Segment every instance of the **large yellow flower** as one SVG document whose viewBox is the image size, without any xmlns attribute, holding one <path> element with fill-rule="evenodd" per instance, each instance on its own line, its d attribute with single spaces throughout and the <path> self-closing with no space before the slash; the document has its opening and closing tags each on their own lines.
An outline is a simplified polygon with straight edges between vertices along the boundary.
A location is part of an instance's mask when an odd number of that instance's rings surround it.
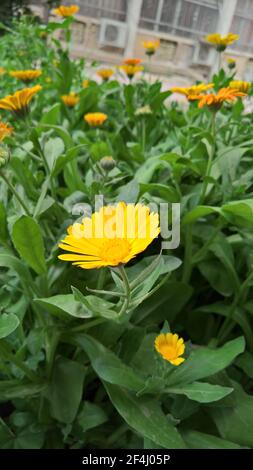
<svg viewBox="0 0 253 470">
<path fill-rule="evenodd" d="M 66 18 L 74 15 L 75 14 L 79 11 L 79 7 L 76 5 L 73 5 L 69 6 L 60 6 L 52 11 L 54 12 L 53 13 L 58 16 Z"/>
<path fill-rule="evenodd" d="M 160 355 L 166 360 L 177 367 L 179 365 L 186 360 L 181 357 L 184 353 L 185 349 L 185 346 L 183 338 L 179 338 L 178 334 L 166 333 L 167 334 L 162 333 L 156 337 L 155 342 L 155 348 Z"/>
<path fill-rule="evenodd" d="M 13 128 L 11 127 L 7 124 L 3 122 L 0 122 L 0 141 L 3 141 L 5 137 L 9 136 L 13 131 Z"/>
<path fill-rule="evenodd" d="M 114 71 L 111 69 L 101 69 L 96 72 L 98 76 L 102 78 L 105 82 L 106 81 L 114 74 Z"/>
<path fill-rule="evenodd" d="M 10 74 L 11 76 L 24 82 L 27 83 L 39 77 L 42 73 L 42 71 L 40 70 L 22 70 L 18 71 L 11 71 Z"/>
<path fill-rule="evenodd" d="M 193 85 L 190 87 L 175 87 L 171 88 L 171 91 L 175 93 L 183 94 L 184 95 L 189 99 L 192 97 L 204 92 L 212 88 L 213 88 L 214 84 L 212 83 L 207 84 L 201 83 L 200 84 L 194 85 Z"/>
<path fill-rule="evenodd" d="M 85 217 L 81 224 L 76 223 L 68 228 L 68 234 L 58 246 L 64 250 L 70 252 L 69 254 L 63 254 L 58 257 L 62 260 L 67 261 L 84 269 L 100 268 L 106 266 L 116 266 L 127 263 L 139 253 L 145 250 L 150 243 L 157 237 L 160 231 L 159 224 L 159 217 L 157 213 L 150 213 L 150 209 L 146 206 L 139 204 L 127 204 L 121 202 L 114 206 L 104 206 L 99 211 L 92 214 L 91 217 Z"/>
<path fill-rule="evenodd" d="M 205 95 L 197 95 L 192 97 L 191 99 L 193 100 L 197 100 L 199 101 L 198 106 L 200 108 L 204 107 L 205 105 L 209 107 L 215 111 L 219 110 L 222 105 L 225 101 L 233 101 L 238 97 L 245 97 L 246 95 L 245 93 L 241 92 L 237 89 L 233 89 L 229 87 L 225 88 L 223 88 L 219 90 L 217 94 L 212 93 Z"/>
<path fill-rule="evenodd" d="M 239 90 L 239 91 L 247 94 L 251 87 L 251 83 L 246 81 L 234 80 L 230 82 L 229 85 L 230 88 Z"/>
<path fill-rule="evenodd" d="M 0 109 L 3 109 L 8 110 L 13 112 L 19 116 L 25 114 L 28 110 L 28 106 L 31 100 L 36 93 L 42 89 L 41 85 L 36 85 L 36 86 L 29 88 L 25 88 L 21 90 L 17 91 L 12 95 L 9 95 L 2 99 L 0 99 Z"/>
<path fill-rule="evenodd" d="M 61 98 L 65 105 L 69 107 L 73 107 L 78 103 L 80 99 L 78 95 L 76 93 L 72 92 L 68 95 L 62 95 Z"/>
<path fill-rule="evenodd" d="M 92 127 L 97 127 L 102 125 L 107 119 L 108 118 L 106 114 L 100 112 L 96 112 L 94 113 L 89 113 L 84 115 L 84 120 Z"/>
<path fill-rule="evenodd" d="M 216 49 L 220 52 L 225 50 L 228 45 L 232 44 L 237 40 L 239 39 L 239 35 L 231 33 L 229 33 L 226 35 L 222 37 L 221 35 L 217 33 L 213 33 L 206 36 L 206 40 L 215 46 L 216 46 Z"/>
<path fill-rule="evenodd" d="M 145 49 L 145 53 L 150 56 L 153 55 L 160 46 L 160 41 L 159 39 L 157 40 L 151 40 L 143 41 L 142 44 Z"/>
<path fill-rule="evenodd" d="M 136 73 L 143 71 L 144 67 L 143 66 L 135 65 L 125 65 L 127 64 L 119 66 L 120 70 L 123 70 L 125 72 L 129 79 L 132 79 Z"/>
</svg>

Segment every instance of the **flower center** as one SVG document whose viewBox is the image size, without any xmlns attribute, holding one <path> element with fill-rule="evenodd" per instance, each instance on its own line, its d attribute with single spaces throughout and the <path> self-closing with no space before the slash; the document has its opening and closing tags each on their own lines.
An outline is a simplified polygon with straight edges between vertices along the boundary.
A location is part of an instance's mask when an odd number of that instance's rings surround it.
<svg viewBox="0 0 253 470">
<path fill-rule="evenodd" d="M 125 257 L 130 253 L 130 249 L 131 249 L 129 242 L 124 239 L 117 238 L 113 239 L 109 239 L 104 242 L 102 247 L 101 248 L 100 255 L 101 259 L 114 265 L 118 264 L 124 261 Z"/>
<path fill-rule="evenodd" d="M 161 346 L 161 354 L 169 360 L 174 359 L 177 357 L 176 350 L 173 346 L 169 346 L 166 344 L 165 344 Z"/>
</svg>

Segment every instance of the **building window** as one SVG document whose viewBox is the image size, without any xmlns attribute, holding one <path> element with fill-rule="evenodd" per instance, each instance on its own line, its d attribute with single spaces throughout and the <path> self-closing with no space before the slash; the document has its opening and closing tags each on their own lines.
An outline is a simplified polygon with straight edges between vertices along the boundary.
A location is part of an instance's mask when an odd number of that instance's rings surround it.
<svg viewBox="0 0 253 470">
<path fill-rule="evenodd" d="M 79 14 L 90 17 L 95 18 L 109 18 L 115 20 L 122 21 L 126 21 L 127 11 L 127 0 L 80 0 L 70 1 L 69 0 L 62 2 L 65 4 L 72 4 L 74 3 L 79 6 Z"/>
<path fill-rule="evenodd" d="M 252 53 L 253 51 L 253 4 L 252 0 L 237 0 L 237 6 L 231 27 L 231 31 L 232 31 L 240 36 L 238 41 L 233 44 L 233 49 L 239 50 Z"/>
</svg>

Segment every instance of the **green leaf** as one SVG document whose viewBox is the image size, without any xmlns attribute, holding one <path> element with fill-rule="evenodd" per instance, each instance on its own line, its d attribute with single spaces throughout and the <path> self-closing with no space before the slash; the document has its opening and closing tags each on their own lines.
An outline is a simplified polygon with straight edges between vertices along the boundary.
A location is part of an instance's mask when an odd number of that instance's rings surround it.
<svg viewBox="0 0 253 470">
<path fill-rule="evenodd" d="M 4 205 L 0 200 L 0 240 L 2 241 L 6 241 L 8 238 L 7 218 L 6 211 Z"/>
<path fill-rule="evenodd" d="M 228 441 L 212 435 L 192 430 L 188 430 L 182 432 L 183 437 L 187 445 L 192 449 L 240 449 L 241 447 L 233 442 Z"/>
<path fill-rule="evenodd" d="M 92 311 L 88 309 L 78 301 L 75 299 L 73 294 L 68 294 L 64 295 L 58 295 L 46 298 L 34 299 L 34 300 L 47 309 L 53 314 L 57 316 L 61 316 L 65 314 L 71 315 L 72 317 L 79 318 L 89 318 L 93 316 Z"/>
<path fill-rule="evenodd" d="M 193 383 L 181 386 L 177 388 L 173 387 L 166 389 L 166 392 L 174 394 L 181 394 L 186 395 L 189 399 L 194 400 L 201 403 L 207 403 L 216 401 L 222 399 L 233 391 L 233 388 L 229 387 L 224 387 L 217 385 L 212 385 L 208 383 L 202 382 L 193 382 Z"/>
<path fill-rule="evenodd" d="M 54 137 L 56 138 L 50 138 L 45 144 L 44 148 L 44 152 L 48 165 L 51 171 L 54 168 L 56 160 L 57 160 L 59 156 L 63 154 L 64 150 L 64 144 L 62 139 L 58 137 Z"/>
<path fill-rule="evenodd" d="M 102 408 L 96 404 L 86 401 L 85 401 L 82 406 L 80 413 L 78 414 L 77 421 L 78 423 L 81 427 L 83 432 L 85 432 L 98 426 L 102 424 L 108 420 L 108 418 L 106 414 Z"/>
<path fill-rule="evenodd" d="M 0 315 L 0 339 L 4 338 L 11 334 L 18 327 L 20 322 L 18 318 L 15 314 L 11 313 L 5 314 L 7 313 L 4 313 Z"/>
<path fill-rule="evenodd" d="M 92 312 L 93 316 L 98 317 L 103 317 L 109 319 L 118 320 L 118 314 L 112 309 L 116 306 L 113 303 L 106 300 L 97 296 L 93 295 L 84 296 L 77 288 L 71 286 L 75 299 L 83 304 L 84 308 L 89 312 Z"/>
<path fill-rule="evenodd" d="M 185 448 L 184 442 L 176 428 L 172 425 L 167 417 L 163 413 L 158 402 L 149 398 L 137 398 L 131 393 L 115 385 L 105 383 L 105 387 L 110 398 L 110 399 L 120 415 L 121 415 L 131 428 L 132 427 L 139 434 L 144 437 L 167 449 L 181 449 Z"/>
<path fill-rule="evenodd" d="M 44 251 L 44 247 L 43 240 L 40 227 L 34 219 L 28 216 L 22 215 L 15 223 L 13 227 L 12 235 L 12 239 L 16 249 L 23 260 L 27 262 L 29 266 L 33 268 L 36 273 L 40 274 L 45 273 L 47 269 L 45 260 Z"/>
<path fill-rule="evenodd" d="M 59 120 L 60 115 L 61 105 L 60 103 L 55 103 L 48 111 L 44 112 L 40 122 L 42 124 L 53 125 L 57 125 Z"/>
<path fill-rule="evenodd" d="M 76 416 L 82 398 L 83 388 L 83 384 L 86 371 L 85 367 L 77 362 L 62 357 L 58 357 L 55 362 L 53 370 L 52 377 L 48 390 L 47 397 L 50 403 L 50 408 L 52 416 L 59 421 L 65 423 L 72 423 Z"/>
<path fill-rule="evenodd" d="M 26 398 L 35 396 L 41 394 L 46 388 L 46 384 L 40 384 L 24 383 L 19 380 L 10 380 L 6 381 L 2 380 L 0 383 L 0 400 L 4 401 L 13 400 L 19 398 Z"/>
</svg>

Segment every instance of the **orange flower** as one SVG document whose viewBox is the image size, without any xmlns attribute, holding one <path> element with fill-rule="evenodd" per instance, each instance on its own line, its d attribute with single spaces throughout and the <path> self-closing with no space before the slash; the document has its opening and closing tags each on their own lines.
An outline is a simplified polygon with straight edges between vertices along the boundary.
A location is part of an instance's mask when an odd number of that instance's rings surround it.
<svg viewBox="0 0 253 470">
<path fill-rule="evenodd" d="M 167 361 L 171 363 L 172 365 L 177 366 L 184 362 L 185 358 L 181 357 L 185 351 L 185 346 L 183 338 L 179 338 L 178 334 L 166 333 L 161 333 L 156 337 L 155 342 L 155 348 L 160 355 Z"/>
<path fill-rule="evenodd" d="M 141 59 L 137 58 L 129 58 L 124 60 L 124 64 L 128 65 L 133 66 L 139 65 L 141 63 Z"/>
<path fill-rule="evenodd" d="M 197 100 L 199 101 L 198 106 L 200 108 L 204 107 L 205 105 L 211 108 L 216 111 L 219 110 L 222 105 L 225 101 L 233 101 L 238 97 L 243 97 L 247 96 L 246 93 L 240 92 L 239 90 L 226 87 L 228 88 L 223 88 L 219 90 L 217 94 L 212 93 L 205 95 L 199 95 L 193 96 L 192 95 L 191 100 Z"/>
<path fill-rule="evenodd" d="M 160 39 L 152 41 L 154 40 L 143 41 L 142 44 L 146 51 L 145 53 L 150 56 L 154 54 L 155 54 L 156 50 L 159 48 L 160 44 Z"/>
<path fill-rule="evenodd" d="M 144 70 L 144 68 L 145 67 L 136 65 L 137 66 L 131 65 L 123 65 L 118 67 L 124 71 L 130 80 L 134 77 L 135 74 L 139 72 Z"/>
<path fill-rule="evenodd" d="M 109 81 L 108 80 L 114 73 L 115 72 L 111 69 L 101 69 L 96 72 L 98 76 L 102 78 L 104 82 L 105 81 Z"/>
<path fill-rule="evenodd" d="M 11 127 L 7 124 L 3 122 L 0 122 L 0 141 L 3 141 L 5 137 L 9 136 L 13 131 L 13 128 Z"/>
<path fill-rule="evenodd" d="M 79 97 L 76 93 L 72 92 L 68 95 L 62 95 L 61 98 L 65 105 L 69 107 L 73 107 L 78 103 L 80 98 Z"/>
<path fill-rule="evenodd" d="M 72 5 L 70 6 L 60 6 L 57 8 L 53 10 L 53 13 L 58 16 L 66 18 L 72 16 L 79 11 L 79 7 L 76 5 Z"/>
<path fill-rule="evenodd" d="M 88 79 L 84 79 L 86 80 L 83 80 L 82 84 L 83 88 L 88 88 L 89 87 L 89 83 L 90 83 Z"/>
<path fill-rule="evenodd" d="M 89 113 L 85 115 L 84 116 L 84 120 L 92 127 L 96 127 L 100 126 L 106 121 L 108 117 L 106 114 L 100 112 L 97 112 L 93 113 Z"/>
<path fill-rule="evenodd" d="M 2 99 L 0 99 L 0 109 L 8 110 L 14 112 L 17 116 L 21 116 L 25 115 L 28 111 L 28 106 L 31 100 L 36 93 L 42 89 L 41 85 L 37 85 L 30 88 L 25 88 L 21 90 L 17 91 L 12 95 L 9 95 Z"/>
<path fill-rule="evenodd" d="M 42 71 L 40 70 L 22 70 L 18 71 L 11 71 L 10 74 L 13 77 L 26 83 L 27 83 L 39 77 L 42 73 Z"/>
</svg>

